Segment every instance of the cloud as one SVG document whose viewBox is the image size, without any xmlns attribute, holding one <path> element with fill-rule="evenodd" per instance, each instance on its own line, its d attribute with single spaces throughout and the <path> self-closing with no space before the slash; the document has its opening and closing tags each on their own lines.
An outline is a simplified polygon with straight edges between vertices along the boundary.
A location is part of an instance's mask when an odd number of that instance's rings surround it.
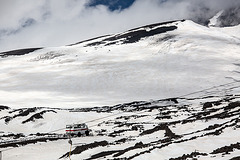
<svg viewBox="0 0 240 160">
<path fill-rule="evenodd" d="M 107 6 L 99 5 L 92 7 L 88 7 L 89 0 L 44 0 L 40 1 L 24 0 L 0 0 L 0 51 L 6 51 L 20 48 L 57 46 L 66 45 L 97 36 L 125 31 L 126 30 L 143 25 L 164 21 L 180 19 L 191 19 L 197 21 L 202 19 L 204 20 L 212 16 L 221 9 L 229 8 L 229 7 L 240 4 L 238 0 L 200 0 L 196 1 L 192 0 L 142 0 L 136 0 L 128 9 L 120 10 L 110 11 Z"/>
</svg>

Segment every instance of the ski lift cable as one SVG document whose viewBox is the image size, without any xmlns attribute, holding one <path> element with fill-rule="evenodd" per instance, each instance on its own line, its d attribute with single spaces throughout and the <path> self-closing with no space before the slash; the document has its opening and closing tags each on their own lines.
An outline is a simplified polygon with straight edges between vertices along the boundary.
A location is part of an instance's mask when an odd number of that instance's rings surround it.
<svg viewBox="0 0 240 160">
<path fill-rule="evenodd" d="M 121 113 L 116 113 L 116 114 L 103 117 L 88 121 L 84 122 L 85 123 L 92 122 L 103 119 L 114 116 L 119 115 L 127 112 L 119 112 Z M 59 128 L 61 129 L 57 129 L 46 133 L 53 133 L 59 131 L 67 129 L 65 128 Z M 15 148 L 8 148 L 10 149 L 2 150 L 3 152 L 6 151 L 13 149 Z M 145 112 L 147 111 L 141 112 L 143 111 L 136 113 L 134 114 L 140 114 Z M 24 139 L 20 142 L 24 142 L 28 140 L 26 138 L 24 141 Z M 99 124 L 97 124 L 89 126 L 90 127 L 96 126 Z"/>
<path fill-rule="evenodd" d="M 127 112 L 118 112 L 120 113 L 113 114 L 99 118 L 98 118 L 91 120 L 83 122 L 82 121 L 78 121 L 77 123 L 82 122 L 83 123 L 87 123 L 96 121 L 107 118 L 118 115 L 125 113 Z M 47 133 L 51 133 L 66 129 L 67 128 L 61 128 L 59 129 L 57 129 L 49 132 Z"/>
<path fill-rule="evenodd" d="M 191 95 L 198 93 L 199 93 L 213 89 L 221 87 L 228 85 L 235 84 L 236 83 L 240 83 L 240 80 L 238 80 L 236 81 L 227 83 L 216 86 L 211 87 L 201 90 L 193 92 L 186 94 L 176 97 L 177 98 L 181 98 Z M 219 92 L 221 91 L 216 91 Z"/>
<path fill-rule="evenodd" d="M 120 113 L 113 114 L 99 118 L 98 118 L 91 120 L 83 122 L 82 121 L 78 121 L 77 123 L 82 122 L 83 123 L 87 123 L 96 121 L 107 118 L 118 115 L 126 113 L 127 112 L 118 112 Z M 65 128 L 59 128 L 61 129 L 57 129 L 52 131 L 46 132 L 49 133 L 53 133 L 59 131 L 67 129 Z M 139 114 L 147 112 L 149 111 L 142 111 L 144 112 L 141 111 L 137 113 L 134 113 L 135 116 L 135 114 Z"/>
<path fill-rule="evenodd" d="M 236 83 L 240 83 L 240 81 L 239 80 L 232 82 L 223 84 L 216 86 L 212 87 L 197 91 L 186 94 L 176 97 L 177 98 L 181 98 L 191 95 L 198 93 L 199 93 L 209 90 L 216 88 L 222 87 L 228 85 L 234 84 Z M 84 123 L 92 122 L 102 119 L 113 116 L 125 113 L 127 112 L 120 112 L 116 114 L 103 117 L 88 121 L 87 121 Z M 46 133 L 51 133 L 55 132 L 66 129 L 64 128 L 59 128 L 61 129 L 57 129 Z M 16 148 L 7 148 L 9 149 L 1 150 L 0 151 L 1 152 L 3 152 L 8 151 Z M 134 114 L 137 114 L 144 113 L 144 112 L 149 112 L 147 111 L 142 112 L 136 113 Z M 98 125 L 97 123 L 96 125 L 93 125 L 90 127 Z M 21 141 L 24 142 L 24 141 L 25 140 Z"/>
<path fill-rule="evenodd" d="M 85 123 L 93 122 L 99 120 L 114 116 L 119 115 L 127 112 L 118 112 L 120 113 L 116 113 L 116 114 L 103 117 L 88 121 L 84 122 Z M 67 128 L 59 128 L 61 129 L 57 129 L 46 133 L 51 133 L 56 132 L 61 130 L 65 130 Z M 0 152 L 3 152 L 14 149 L 15 148 L 7 148 L 9 149 L 1 150 Z M 141 114 L 149 111 L 141 111 L 137 113 L 134 113 L 134 115 L 139 114 Z M 98 124 L 97 122 L 97 124 L 89 126 L 90 127 L 97 126 Z M 28 140 L 26 139 L 25 141 L 24 139 L 20 142 L 24 142 Z"/>
<path fill-rule="evenodd" d="M 178 98 L 183 98 L 190 95 L 195 95 L 193 94 L 199 93 L 213 89 L 221 87 L 228 85 L 234 84 L 236 83 L 240 83 L 240 81 L 236 81 L 228 83 L 227 83 L 212 87 L 197 91 L 186 94 L 179 96 L 175 97 Z M 103 119 L 117 115 L 119 115 L 127 112 L 121 112 L 111 115 L 99 118 L 84 122 L 82 123 L 87 123 L 92 122 Z M 63 128 L 59 129 L 48 132 L 49 133 L 57 132 L 58 131 L 63 130 L 66 128 Z M 149 112 L 147 111 L 141 112 L 141 111 L 138 113 L 134 113 L 136 114 L 140 114 L 145 112 Z M 220 92 L 222 91 L 218 91 L 216 92 Z M 78 122 L 80 122 L 79 120 Z"/>
</svg>

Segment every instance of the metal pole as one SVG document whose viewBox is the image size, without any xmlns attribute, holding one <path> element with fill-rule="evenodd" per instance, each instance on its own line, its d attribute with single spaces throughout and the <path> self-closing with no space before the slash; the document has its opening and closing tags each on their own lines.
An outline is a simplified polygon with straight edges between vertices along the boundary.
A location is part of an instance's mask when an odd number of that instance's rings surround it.
<svg viewBox="0 0 240 160">
<path fill-rule="evenodd" d="M 71 160 L 70 155 L 71 157 L 71 150 L 72 146 L 71 133 L 68 135 L 69 141 L 68 142 L 70 145 L 69 158 Z M 0 158 L 0 160 L 1 160 L 1 159 Z"/>
</svg>

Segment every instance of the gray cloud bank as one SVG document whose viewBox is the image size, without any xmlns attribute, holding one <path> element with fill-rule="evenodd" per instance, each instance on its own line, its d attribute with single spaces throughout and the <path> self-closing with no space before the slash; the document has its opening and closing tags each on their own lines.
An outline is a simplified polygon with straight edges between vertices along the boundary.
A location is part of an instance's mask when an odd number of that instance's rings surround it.
<svg viewBox="0 0 240 160">
<path fill-rule="evenodd" d="M 87 7 L 88 0 L 43 0 L 39 1 L 31 0 L 0 0 L 0 52 L 15 49 L 33 47 L 42 47 L 66 45 L 90 38 L 107 34 L 120 32 L 143 25 L 165 21 L 180 19 L 191 19 L 205 24 L 206 19 L 210 18 L 220 10 L 229 8 L 233 6 L 240 5 L 240 0 L 169 0 L 165 1 L 159 0 L 136 0 L 132 6 L 121 11 L 119 10 L 111 12 L 106 6 L 100 5 L 93 7 Z"/>
</svg>

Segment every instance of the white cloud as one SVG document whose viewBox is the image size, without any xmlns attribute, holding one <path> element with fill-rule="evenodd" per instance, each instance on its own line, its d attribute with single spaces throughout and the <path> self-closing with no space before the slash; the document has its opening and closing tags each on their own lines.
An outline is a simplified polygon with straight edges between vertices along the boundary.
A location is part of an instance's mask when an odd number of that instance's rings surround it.
<svg viewBox="0 0 240 160">
<path fill-rule="evenodd" d="M 237 0 L 231 0 L 227 1 L 223 0 L 200 0 L 196 1 L 190 0 L 169 0 L 166 2 L 160 4 L 160 0 L 138 0 L 129 8 L 122 11 L 117 11 L 111 12 L 104 6 L 90 7 L 92 8 L 86 7 L 87 0 L 44 0 L 40 1 L 26 0 L 0 0 L 0 51 L 12 50 L 13 49 L 29 47 L 42 47 L 66 45 L 97 36 L 119 32 L 146 24 L 178 19 L 187 19 L 195 17 L 210 16 L 204 12 L 202 12 L 201 7 L 206 5 L 211 10 L 210 14 L 211 14 L 222 8 L 228 7 L 237 3 Z M 23 27 L 26 23 L 26 21 L 30 22 L 35 22 L 31 23 L 27 27 Z"/>
</svg>

